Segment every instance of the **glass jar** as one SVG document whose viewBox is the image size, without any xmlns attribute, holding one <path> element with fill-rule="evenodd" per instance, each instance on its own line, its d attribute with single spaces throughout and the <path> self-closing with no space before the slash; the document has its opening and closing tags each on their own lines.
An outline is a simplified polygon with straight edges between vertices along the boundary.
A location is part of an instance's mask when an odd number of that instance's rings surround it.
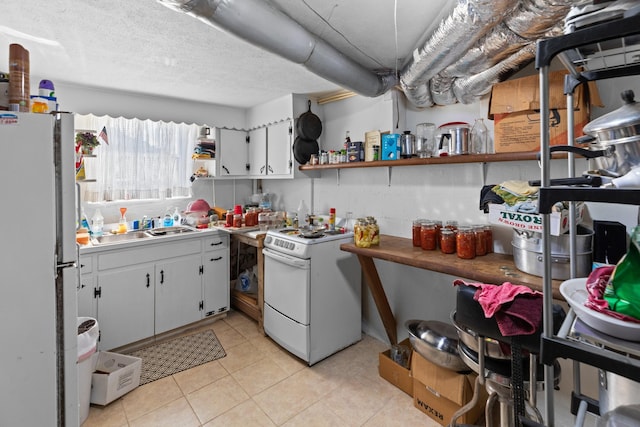
<svg viewBox="0 0 640 427">
<path fill-rule="evenodd" d="M 246 213 L 245 216 L 245 226 L 249 227 L 253 227 L 257 225 L 258 223 L 258 213 L 256 208 L 249 208 Z"/>
<path fill-rule="evenodd" d="M 493 240 L 492 227 L 489 225 L 484 225 L 483 230 L 485 235 L 486 251 L 487 254 L 492 253 L 494 252 L 493 245 Z"/>
<path fill-rule="evenodd" d="M 480 118 L 475 120 L 475 122 L 470 132 L 471 154 L 485 154 L 487 151 L 487 143 L 488 131 L 484 123 L 483 119 Z"/>
<path fill-rule="evenodd" d="M 465 227 L 459 227 L 456 236 L 456 249 L 458 257 L 462 259 L 471 259 L 475 258 L 475 235 L 472 227 L 463 226 Z"/>
<path fill-rule="evenodd" d="M 233 217 L 233 227 L 236 228 L 241 228 L 242 226 L 242 214 L 234 214 Z"/>
<path fill-rule="evenodd" d="M 375 218 L 370 216 L 366 218 L 370 236 L 371 238 L 371 246 L 375 246 L 379 245 L 380 241 L 379 231 L 379 227 Z"/>
<path fill-rule="evenodd" d="M 456 233 L 452 230 L 445 228 L 440 231 L 440 249 L 442 253 L 447 254 L 451 254 L 456 253 Z"/>
<path fill-rule="evenodd" d="M 421 232 L 421 223 L 427 221 L 424 219 L 417 219 L 412 222 L 412 242 L 414 247 L 421 247 L 421 240 L 420 236 Z"/>
<path fill-rule="evenodd" d="M 358 218 L 354 225 L 354 240 L 356 247 L 367 248 L 371 246 L 371 237 L 369 234 L 369 229 L 367 226 L 366 219 L 362 218 Z"/>
<path fill-rule="evenodd" d="M 441 231 L 443 227 L 443 222 L 440 220 L 431 220 L 434 222 L 436 229 L 436 243 L 439 248 L 440 243 L 440 239 Z"/>
<path fill-rule="evenodd" d="M 475 256 L 481 256 L 487 253 L 486 245 L 487 247 L 486 241 L 486 237 L 484 233 L 484 228 L 481 224 L 473 227 L 475 239 Z"/>
<path fill-rule="evenodd" d="M 232 210 L 227 210 L 227 212 L 225 218 L 226 219 L 225 224 L 226 227 L 233 227 L 234 214 Z"/>
<path fill-rule="evenodd" d="M 421 248 L 424 250 L 434 250 L 437 248 L 436 237 L 437 234 L 435 224 L 435 223 L 430 221 L 428 222 L 423 222 L 421 225 Z"/>
<path fill-rule="evenodd" d="M 444 224 L 444 227 L 449 229 L 455 231 L 458 229 L 458 222 L 455 220 L 446 220 Z"/>
</svg>

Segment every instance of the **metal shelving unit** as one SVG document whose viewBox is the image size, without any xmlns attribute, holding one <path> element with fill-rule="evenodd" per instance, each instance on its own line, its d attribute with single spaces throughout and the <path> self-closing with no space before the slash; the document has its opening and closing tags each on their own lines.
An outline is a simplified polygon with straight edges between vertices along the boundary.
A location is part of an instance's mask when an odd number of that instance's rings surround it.
<svg viewBox="0 0 640 427">
<path fill-rule="evenodd" d="M 539 212 L 543 214 L 543 253 L 544 325 L 541 355 L 546 368 L 545 374 L 546 422 L 549 427 L 554 426 L 553 389 L 553 362 L 558 358 L 566 358 L 614 373 L 640 382 L 640 345 L 608 336 L 589 329 L 571 311 L 558 333 L 554 335 L 552 321 L 551 264 L 549 226 L 549 214 L 554 203 L 560 201 L 589 201 L 622 204 L 640 205 L 640 190 L 564 187 L 550 187 L 549 110 L 549 87 L 548 76 L 550 63 L 556 56 L 570 72 L 565 82 L 565 93 L 570 101 L 576 87 L 586 82 L 640 74 L 640 14 L 595 25 L 566 35 L 539 41 L 537 46 L 536 67 L 539 71 L 541 99 L 541 186 L 539 194 Z M 589 402 L 589 411 L 598 413 L 597 402 L 575 393 L 572 408 L 576 408 L 575 399 L 583 399 Z M 572 118 L 572 102 L 568 102 L 569 114 Z"/>
</svg>

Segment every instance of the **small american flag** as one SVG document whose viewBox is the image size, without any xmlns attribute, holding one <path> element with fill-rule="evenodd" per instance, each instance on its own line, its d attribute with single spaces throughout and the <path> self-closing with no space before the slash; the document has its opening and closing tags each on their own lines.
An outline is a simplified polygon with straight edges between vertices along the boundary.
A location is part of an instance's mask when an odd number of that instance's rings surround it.
<svg viewBox="0 0 640 427">
<path fill-rule="evenodd" d="M 106 126 L 103 126 L 103 128 L 99 134 L 99 138 L 103 140 L 107 145 L 109 144 L 108 137 L 106 129 Z"/>
</svg>

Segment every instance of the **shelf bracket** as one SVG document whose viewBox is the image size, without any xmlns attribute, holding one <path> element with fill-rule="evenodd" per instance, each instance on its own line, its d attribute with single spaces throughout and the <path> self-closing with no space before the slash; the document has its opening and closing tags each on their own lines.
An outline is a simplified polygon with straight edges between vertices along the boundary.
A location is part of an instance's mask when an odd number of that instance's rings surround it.
<svg viewBox="0 0 640 427">
<path fill-rule="evenodd" d="M 482 170 L 482 182 L 483 186 L 486 185 L 487 185 L 486 180 L 488 168 L 488 163 L 486 162 L 482 162 L 481 166 Z"/>
<path fill-rule="evenodd" d="M 393 167 L 389 167 L 391 166 L 387 167 L 387 176 L 388 180 L 387 184 L 390 188 L 391 184 L 392 168 Z"/>
<path fill-rule="evenodd" d="M 340 186 L 340 169 L 338 169 L 340 168 L 336 169 L 336 176 L 337 182 L 337 186 Z"/>
</svg>

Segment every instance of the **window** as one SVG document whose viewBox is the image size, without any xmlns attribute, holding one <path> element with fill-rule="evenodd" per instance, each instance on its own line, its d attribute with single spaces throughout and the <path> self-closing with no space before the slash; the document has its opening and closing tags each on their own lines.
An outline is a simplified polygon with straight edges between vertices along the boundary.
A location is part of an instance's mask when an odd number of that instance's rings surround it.
<svg viewBox="0 0 640 427">
<path fill-rule="evenodd" d="M 84 189 L 83 200 L 93 202 L 145 199 L 162 199 L 191 196 L 190 178 L 192 171 L 192 162 L 191 157 L 199 132 L 199 125 L 191 124 L 132 119 L 100 116 L 88 115 L 75 115 L 75 129 L 92 129 L 99 133 L 104 127 L 107 135 L 107 141 L 101 140 L 101 145 L 94 150 L 95 158 L 85 158 L 86 175 L 95 178 L 95 182 L 87 183 Z"/>
</svg>

